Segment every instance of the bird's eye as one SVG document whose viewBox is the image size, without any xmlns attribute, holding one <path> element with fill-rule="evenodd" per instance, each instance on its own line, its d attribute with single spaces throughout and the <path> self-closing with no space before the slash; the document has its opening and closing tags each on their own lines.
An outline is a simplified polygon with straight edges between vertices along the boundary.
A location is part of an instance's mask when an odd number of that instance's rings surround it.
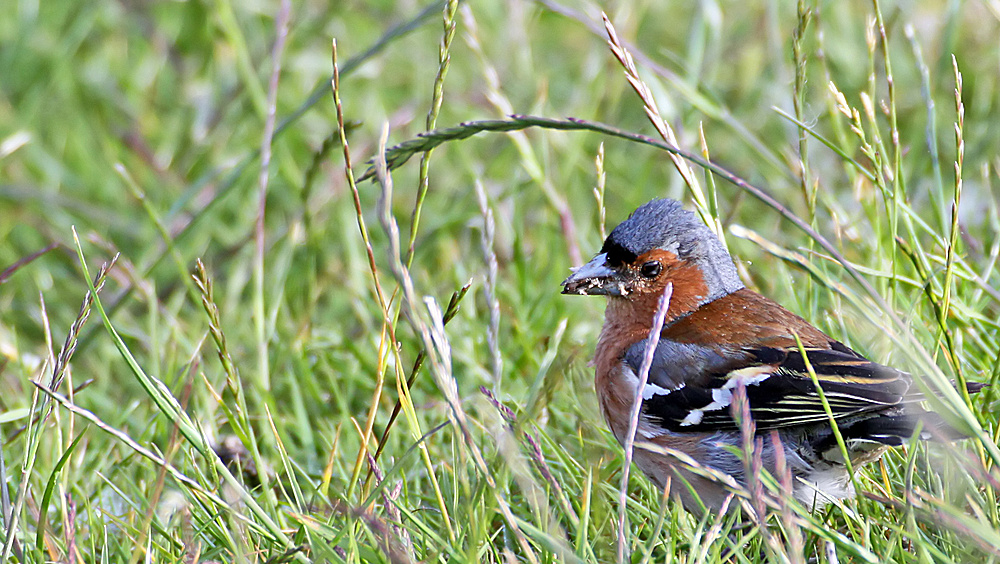
<svg viewBox="0 0 1000 564">
<path fill-rule="evenodd" d="M 662 264 L 658 261 L 650 261 L 642 264 L 640 271 L 642 275 L 647 278 L 654 278 L 659 275 L 662 269 Z"/>
</svg>

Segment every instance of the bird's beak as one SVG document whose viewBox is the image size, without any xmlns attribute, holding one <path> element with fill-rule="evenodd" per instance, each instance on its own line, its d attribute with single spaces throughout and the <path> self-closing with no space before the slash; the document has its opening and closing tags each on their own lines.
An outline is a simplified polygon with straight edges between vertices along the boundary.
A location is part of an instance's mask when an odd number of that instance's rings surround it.
<svg viewBox="0 0 1000 564">
<path fill-rule="evenodd" d="M 589 262 L 582 266 L 572 269 L 572 274 L 562 282 L 562 294 L 624 296 L 627 292 L 622 275 L 616 270 L 608 266 L 606 253 L 600 253 Z"/>
</svg>

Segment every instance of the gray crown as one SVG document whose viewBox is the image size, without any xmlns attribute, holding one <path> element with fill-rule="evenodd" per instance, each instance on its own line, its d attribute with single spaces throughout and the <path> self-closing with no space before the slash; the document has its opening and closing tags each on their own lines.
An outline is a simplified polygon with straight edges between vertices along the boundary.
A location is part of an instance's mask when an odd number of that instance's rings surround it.
<svg viewBox="0 0 1000 564">
<path fill-rule="evenodd" d="M 692 212 L 685 210 L 679 202 L 671 199 L 655 199 L 636 209 L 627 220 L 618 225 L 611 233 L 605 246 L 617 245 L 637 256 L 655 249 L 667 250 L 680 258 L 696 264 L 701 268 L 709 288 L 709 294 L 704 300 L 708 302 L 744 287 L 729 254 L 716 235 Z"/>
</svg>

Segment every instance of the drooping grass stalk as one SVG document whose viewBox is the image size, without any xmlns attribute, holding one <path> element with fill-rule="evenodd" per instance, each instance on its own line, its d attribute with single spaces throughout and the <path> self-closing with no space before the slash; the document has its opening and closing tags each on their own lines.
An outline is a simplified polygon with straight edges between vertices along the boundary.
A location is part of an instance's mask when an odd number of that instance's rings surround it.
<svg viewBox="0 0 1000 564">
<path fill-rule="evenodd" d="M 361 235 L 365 246 L 376 295 L 383 321 L 383 330 L 389 335 L 387 340 L 383 338 L 382 343 L 388 342 L 396 359 L 396 366 L 401 366 L 395 333 L 395 325 L 392 321 L 388 305 L 378 277 L 378 272 L 360 201 L 360 197 L 354 175 L 340 97 L 340 77 L 337 62 L 337 48 L 335 40 L 332 45 L 333 78 L 332 91 L 337 111 L 340 139 L 345 162 L 344 171 L 354 199 L 356 217 Z M 383 366 L 378 367 L 374 388 L 375 392 L 370 407 L 359 449 L 345 499 L 351 500 L 362 470 L 362 466 L 368 455 L 368 445 L 373 435 L 374 420 L 384 382 Z M 451 540 L 456 538 L 446 506 L 430 459 L 425 447 L 421 446 L 421 451 L 435 494 L 436 499 Z M 411 374 L 411 378 L 415 377 L 422 361 L 418 356 L 418 363 Z M 381 350 L 379 357 L 381 363 L 385 357 Z M 399 402 L 408 401 L 408 398 L 401 398 Z M 384 444 L 385 434 L 379 443 Z"/>
<path fill-rule="evenodd" d="M 453 293 L 445 310 L 443 322 L 445 326 L 454 318 L 458 311 L 460 303 L 471 287 L 471 281 Z M 402 397 L 395 404 L 378 443 L 374 458 L 377 462 L 385 446 L 388 435 L 392 427 L 403 407 Z M 400 383 L 401 395 L 408 396 L 409 390 L 413 385 L 416 377 L 422 369 L 426 356 L 426 351 L 420 350 L 411 368 L 408 378 Z"/>
<path fill-rule="evenodd" d="M 508 503 L 501 495 L 496 482 L 492 475 L 472 434 L 466 414 L 457 395 L 457 384 L 452 373 L 450 344 L 444 330 L 443 313 L 435 300 L 431 296 L 418 301 L 409 270 L 402 261 L 398 227 L 390 212 L 389 204 L 392 200 L 392 183 L 385 157 L 385 143 L 388 133 L 387 128 L 383 133 L 375 160 L 376 175 L 382 188 L 379 216 L 389 240 L 390 258 L 393 274 L 402 290 L 401 306 L 405 317 L 422 342 L 432 374 L 450 409 L 453 421 L 474 464 L 497 502 L 499 510 L 527 560 L 534 564 L 538 561 Z M 422 301 L 424 309 L 416 307 Z"/>
<path fill-rule="evenodd" d="M 890 183 L 892 192 L 892 206 L 890 211 L 891 259 L 893 277 L 890 281 L 890 305 L 895 306 L 897 289 L 896 277 L 898 270 L 899 251 L 896 242 L 899 235 L 899 221 L 901 204 L 907 200 L 906 179 L 902 166 L 902 150 L 897 120 L 897 95 L 891 60 L 885 21 L 882 14 L 879 0 L 872 0 L 882 53 L 884 72 L 888 95 L 888 107 L 881 107 L 889 119 L 889 133 L 892 150 L 891 157 L 892 178 Z M 911 225 L 909 232 L 911 239 L 915 239 Z M 878 131 L 873 119 L 873 131 Z"/>
<path fill-rule="evenodd" d="M 602 13 L 611 51 L 624 69 L 626 78 L 633 89 L 643 102 L 646 115 L 662 139 L 667 143 L 675 147 L 679 145 L 673 129 L 661 115 L 652 92 L 639 75 L 631 54 L 618 37 L 616 30 L 607 15 Z M 702 219 L 720 239 L 724 241 L 724 231 L 717 217 L 713 217 L 709 209 L 708 200 L 694 171 L 688 161 L 679 155 L 671 152 L 670 156 L 675 168 L 681 176 L 693 197 L 698 212 Z"/>
<path fill-rule="evenodd" d="M 23 560 L 23 552 L 17 539 L 18 524 L 28 491 L 29 478 L 37 458 L 37 450 L 40 442 L 42 430 L 52 412 L 49 395 L 38 396 L 37 390 L 32 395 L 30 414 L 27 432 L 28 440 L 22 465 L 17 495 L 13 504 L 7 498 L 4 503 L 4 532 L 3 547 L 0 553 L 0 561 L 6 561 L 13 550 L 19 560 Z M 88 279 L 89 288 L 59 354 L 50 364 L 52 372 L 47 389 L 56 390 L 61 385 L 63 378 L 79 342 L 79 336 L 89 317 L 98 295 L 105 283 L 107 274 L 114 266 L 118 258 L 117 254 L 107 263 L 102 264 L 92 283 L 84 263 L 84 274 Z M 2 487 L 5 497 L 7 491 L 5 483 Z M 33 417 L 36 412 L 40 413 L 38 420 Z"/>
<path fill-rule="evenodd" d="M 806 103 L 807 86 L 808 59 L 804 51 L 805 35 L 812 17 L 812 12 L 806 5 L 805 0 L 798 0 L 797 5 L 797 22 L 792 37 L 792 58 L 795 75 L 792 94 L 793 110 L 796 121 L 801 122 L 807 121 L 804 112 L 804 107 Z M 809 164 L 808 141 L 807 130 L 799 128 L 798 133 L 798 161 L 799 169 L 798 174 L 799 186 L 808 211 L 810 225 L 816 227 L 816 205 L 819 187 L 812 185 L 811 173 Z"/>
<path fill-rule="evenodd" d="M 545 173 L 539 158 L 527 136 L 518 129 L 512 129 L 509 136 L 520 157 L 520 165 L 539 189 L 558 215 L 562 234 L 571 264 L 582 264 L 583 260 L 579 247 L 576 224 L 566 197 L 558 187 L 554 185 Z M 515 108 L 503 90 L 499 73 L 486 55 L 479 38 L 478 25 L 471 9 L 466 5 L 462 11 L 463 19 L 468 32 L 465 36 L 466 43 L 479 60 L 485 82 L 486 96 L 492 106 L 502 115 L 511 115 Z"/>
<path fill-rule="evenodd" d="M 718 203 L 717 184 L 714 176 L 709 170 L 705 170 L 707 188 L 705 190 L 707 198 L 707 210 L 712 218 L 713 224 L 720 228 L 720 233 L 719 237 L 724 247 L 728 250 L 728 241 L 725 235 L 725 230 L 721 228 L 722 222 Z M 703 124 L 699 124 L 699 144 L 701 156 L 705 162 L 711 163 L 711 154 L 708 143 L 704 133 Z"/>
<path fill-rule="evenodd" d="M 939 152 L 935 105 L 931 83 L 930 69 L 924 59 L 923 51 L 920 43 L 917 39 L 915 30 L 912 24 L 905 24 L 904 29 L 904 34 L 910 44 L 915 63 L 920 75 L 921 93 L 926 109 L 926 118 L 925 141 L 929 156 L 932 175 L 932 187 L 929 191 L 929 195 L 933 203 L 933 211 L 938 224 L 943 228 L 946 224 L 943 175 L 941 168 L 941 160 Z"/>
<path fill-rule="evenodd" d="M 274 512 L 277 508 L 277 500 L 270 486 L 270 476 L 264 470 L 266 464 L 258 446 L 260 434 L 255 430 L 246 397 L 244 381 L 229 351 L 223 327 L 221 312 L 214 298 L 213 283 L 203 262 L 198 258 L 192 278 L 199 291 L 200 302 L 208 318 L 209 332 L 215 344 L 215 349 L 226 376 L 226 388 L 232 396 L 234 401 L 228 401 L 219 393 L 207 386 L 230 425 L 244 447 L 248 450 L 255 465 L 260 470 L 258 474 L 263 498 L 268 510 Z M 180 413 L 184 413 L 179 405 Z"/>
<path fill-rule="evenodd" d="M 344 114 L 340 96 L 340 75 L 338 66 L 337 43 L 334 39 L 331 48 L 333 69 L 332 94 L 336 108 L 338 128 L 344 160 L 344 172 L 352 194 L 358 228 L 365 247 L 369 270 L 381 314 L 384 320 L 388 319 L 389 307 L 378 276 L 378 270 L 365 219 L 359 193 L 355 179 L 349 144 L 347 137 Z M 347 488 L 345 499 L 351 500 L 368 453 L 367 449 L 372 436 L 372 427 L 374 423 L 374 417 L 384 380 L 384 372 L 381 365 L 384 355 L 380 353 L 380 365 L 377 371 L 374 387 L 376 395 L 370 407 L 363 436 Z M 393 324 L 386 322 L 382 329 L 388 333 L 390 346 L 395 348 L 397 341 Z"/>
<path fill-rule="evenodd" d="M 503 372 L 503 358 L 501 354 L 499 340 L 500 308 L 499 299 L 497 294 L 498 262 L 494 247 L 495 231 L 494 217 L 484 187 L 481 182 L 477 181 L 475 187 L 481 215 L 483 220 L 483 227 L 481 235 L 481 249 L 486 267 L 486 279 L 484 287 L 485 298 L 489 312 L 489 323 L 487 329 L 487 344 L 490 351 L 491 367 L 494 393 L 499 393 Z"/>
<path fill-rule="evenodd" d="M 20 259 L 2 271 L 0 271 L 0 285 L 8 281 L 8 280 L 16 271 L 32 262 L 36 259 L 46 254 L 59 246 L 55 243 L 51 243 L 42 249 Z"/>
<path fill-rule="evenodd" d="M 646 343 L 643 359 L 637 376 L 638 380 L 630 410 L 629 425 L 623 445 L 625 455 L 619 492 L 618 505 L 618 516 L 617 559 L 619 563 L 625 562 L 628 556 L 626 552 L 626 503 L 631 463 L 633 458 L 635 437 L 638 429 L 644 391 L 665 319 L 673 292 L 673 282 L 668 282 L 664 288 L 659 300 Z"/>
<path fill-rule="evenodd" d="M 885 304 L 878 293 L 858 271 L 828 239 L 783 205 L 765 190 L 752 184 L 726 169 L 695 154 L 678 148 L 666 142 L 643 135 L 622 130 L 602 123 L 575 118 L 558 119 L 516 114 L 500 120 L 485 120 L 464 122 L 456 126 L 424 133 L 386 150 L 386 165 L 388 170 L 395 170 L 413 156 L 429 147 L 435 147 L 447 142 L 464 139 L 482 132 L 506 132 L 536 127 L 545 129 L 590 131 L 650 146 L 684 158 L 709 171 L 743 190 L 777 212 L 813 239 L 856 280 L 877 303 Z M 358 180 L 361 181 L 372 178 L 376 172 L 370 167 Z"/>
<path fill-rule="evenodd" d="M 812 382 L 813 386 L 827 416 L 827 423 L 832 431 L 841 455 L 844 466 L 854 491 L 860 491 L 858 485 L 851 457 L 838 423 L 834 416 L 825 392 L 820 383 L 817 375 L 809 359 L 805 348 L 798 334 L 793 334 L 797 349 L 803 360 L 806 369 Z"/>
<path fill-rule="evenodd" d="M 953 54 L 952 59 L 955 81 L 955 100 L 956 120 L 954 125 L 956 149 L 956 155 L 954 165 L 954 189 L 951 207 L 951 224 L 946 253 L 945 275 L 942 292 L 942 327 L 947 328 L 947 321 L 950 313 L 956 258 L 956 249 L 959 242 L 959 210 L 963 186 L 963 172 L 965 148 L 964 131 L 965 108 L 963 100 L 963 79 L 956 59 Z M 949 356 L 956 375 L 957 386 L 966 405 L 971 409 L 972 404 L 966 383 L 966 377 L 958 358 L 959 351 L 953 338 L 948 333 Z"/>
<path fill-rule="evenodd" d="M 214 5 L 216 18 L 220 30 L 225 37 L 228 45 L 232 46 L 236 61 L 237 72 L 247 92 L 253 108 L 260 118 L 264 118 L 267 113 L 267 97 L 254 68 L 248 44 L 234 12 L 231 0 L 222 0 Z"/>
<path fill-rule="evenodd" d="M 450 63 L 452 43 L 457 26 L 456 16 L 459 5 L 458 0 L 448 0 L 442 3 L 443 11 L 443 34 L 439 48 L 438 69 L 433 83 L 431 104 L 425 120 L 425 131 L 434 130 L 444 99 L 444 83 Z M 419 167 L 418 186 L 411 218 L 410 230 L 405 262 L 408 268 L 412 266 L 422 207 L 429 187 L 429 165 L 432 149 L 422 153 Z M 401 369 L 402 363 L 398 348 L 394 346 L 392 350 L 395 357 L 395 366 L 397 382 L 401 384 L 405 381 L 406 395 L 413 384 L 423 362 L 425 353 L 421 349 L 409 375 L 405 378 Z M 376 464 L 395 421 L 400 411 L 404 397 L 399 397 L 384 428 L 373 459 Z M 398 308 L 391 317 L 384 316 L 384 324 L 396 328 L 400 311 Z M 429 472 L 433 477 L 433 470 L 426 454 L 426 449 L 422 449 Z M 399 291 L 397 286 L 390 298 L 390 304 L 395 301 Z M 370 469 L 366 482 L 374 476 Z M 458 305 L 453 294 L 451 303 Z M 450 319 L 446 311 L 445 317 Z M 449 525 L 449 533 L 453 532 Z"/>
<path fill-rule="evenodd" d="M 437 121 L 444 99 L 444 83 L 450 63 L 452 44 L 457 26 L 457 21 L 456 17 L 459 4 L 459 0 L 448 0 L 444 7 L 443 20 L 444 33 L 439 49 L 438 70 L 433 83 L 431 106 L 428 112 L 425 123 L 425 130 L 430 131 L 435 129 Z M 409 238 L 406 256 L 406 264 L 409 268 L 412 264 L 422 207 L 429 187 L 429 165 L 432 149 L 422 153 L 419 168 L 419 175 L 417 192 L 411 219 Z"/>
<path fill-rule="evenodd" d="M 597 180 L 597 184 L 593 191 L 596 201 L 598 228 L 601 242 L 605 240 L 607 236 L 606 231 L 606 213 L 605 200 L 606 178 L 606 172 L 604 168 L 604 160 L 605 156 L 604 149 L 604 144 L 602 141 L 599 145 L 597 154 L 595 158 L 595 169 Z"/>
<path fill-rule="evenodd" d="M 759 134 L 753 131 L 740 121 L 732 109 L 718 100 L 714 93 L 698 84 L 694 84 L 686 77 L 679 75 L 666 66 L 659 63 L 655 57 L 646 54 L 640 46 L 620 38 L 621 45 L 627 49 L 642 68 L 647 69 L 670 84 L 681 97 L 694 108 L 706 116 L 723 124 L 744 141 L 748 150 L 757 155 L 772 169 L 784 176 L 790 178 L 787 167 L 781 158 Z M 540 4 L 553 12 L 576 21 L 587 29 L 593 35 L 603 40 L 607 38 L 607 30 L 602 21 L 583 12 L 552 0 L 539 0 Z"/>
<path fill-rule="evenodd" d="M 261 166 L 258 178 L 258 207 L 255 228 L 255 246 L 253 270 L 253 298 L 254 324 L 257 341 L 257 358 L 258 362 L 257 381 L 263 396 L 270 393 L 270 369 L 264 289 L 265 220 L 267 193 L 270 176 L 271 157 L 277 110 L 277 98 L 284 48 L 288 32 L 291 5 L 290 0 L 282 0 L 275 24 L 275 39 L 271 54 L 272 70 L 268 84 L 266 104 L 266 116 L 260 149 Z"/>
</svg>

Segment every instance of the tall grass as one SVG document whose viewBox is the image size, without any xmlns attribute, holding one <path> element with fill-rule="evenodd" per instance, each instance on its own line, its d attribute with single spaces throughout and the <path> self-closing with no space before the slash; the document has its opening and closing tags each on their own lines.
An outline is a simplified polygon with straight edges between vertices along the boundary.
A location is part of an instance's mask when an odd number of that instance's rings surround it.
<svg viewBox="0 0 1000 564">
<path fill-rule="evenodd" d="M 516 562 L 996 562 L 1000 557 L 1000 484 L 996 405 L 1000 372 L 1000 213 L 997 201 L 998 13 L 991 4 L 919 3 L 626 3 L 605 8 L 552 1 L 492 3 L 232 3 L 15 3 L 0 18 L 0 488 L 2 561 Z M 602 320 L 602 303 L 559 295 L 559 283 L 631 209 L 657 195 L 683 199 L 727 239 L 744 281 L 874 359 L 912 372 L 937 411 L 972 437 L 956 444 L 910 444 L 855 472 L 860 497 L 815 510 L 795 502 L 786 470 L 769 475 L 754 460 L 760 436 L 742 445 L 756 487 L 735 492 L 728 510 L 697 520 L 634 471 L 598 415 L 590 360 Z M 953 383 L 992 382 L 971 398 Z M 691 460 L 691 471 L 729 481 Z"/>
</svg>

